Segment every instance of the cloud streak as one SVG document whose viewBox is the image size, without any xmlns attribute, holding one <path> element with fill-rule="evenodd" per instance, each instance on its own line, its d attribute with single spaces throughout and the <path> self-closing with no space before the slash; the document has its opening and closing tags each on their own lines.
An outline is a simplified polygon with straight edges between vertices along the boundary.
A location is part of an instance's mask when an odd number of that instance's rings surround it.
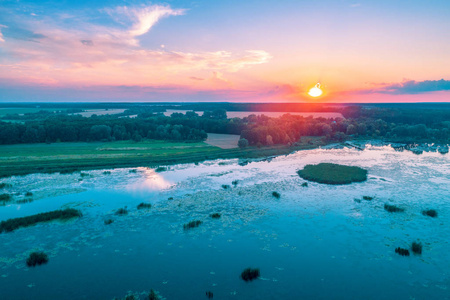
<svg viewBox="0 0 450 300">
<path fill-rule="evenodd" d="M 407 95 L 427 93 L 433 92 L 444 91 L 450 91 L 450 80 L 439 79 L 441 80 L 427 80 L 423 81 L 407 80 L 399 83 L 383 84 L 377 84 L 381 87 L 373 89 L 360 90 L 355 92 L 357 94 L 372 94 L 376 93 L 396 95 Z"/>
</svg>

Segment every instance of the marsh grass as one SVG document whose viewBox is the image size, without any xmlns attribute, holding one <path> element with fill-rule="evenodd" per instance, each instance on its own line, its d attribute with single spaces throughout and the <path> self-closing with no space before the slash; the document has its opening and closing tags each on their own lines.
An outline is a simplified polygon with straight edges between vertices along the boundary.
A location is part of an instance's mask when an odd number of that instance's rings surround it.
<svg viewBox="0 0 450 300">
<path fill-rule="evenodd" d="M 41 265 L 47 263 L 49 260 L 48 255 L 43 252 L 32 252 L 27 259 L 26 263 L 28 267 L 34 267 L 37 265 Z"/>
<path fill-rule="evenodd" d="M 129 173 L 137 173 L 137 169 L 131 169 L 130 168 Z"/>
<path fill-rule="evenodd" d="M 2 193 L 4 194 L 0 194 L 0 201 L 8 202 L 9 201 L 13 198 L 12 197 L 10 194 Z"/>
<path fill-rule="evenodd" d="M 247 282 L 256 279 L 260 276 L 260 270 L 257 268 L 253 269 L 251 268 L 246 268 L 241 274 L 241 279 L 242 279 Z"/>
<path fill-rule="evenodd" d="M 404 248 L 398 247 L 395 249 L 395 253 L 396 253 L 402 256 L 408 256 L 410 255 L 409 250 Z"/>
<path fill-rule="evenodd" d="M 114 213 L 117 215 L 127 215 L 128 213 L 127 207 L 123 207 L 125 208 L 120 208 Z"/>
<path fill-rule="evenodd" d="M 413 253 L 416 254 L 422 254 L 422 244 L 419 242 L 413 242 L 411 248 Z"/>
<path fill-rule="evenodd" d="M 137 206 L 138 211 L 139 210 L 144 209 L 149 209 L 153 206 L 149 203 L 145 203 L 143 202 L 141 203 Z"/>
<path fill-rule="evenodd" d="M 155 172 L 159 172 L 157 173 L 167 171 L 167 167 L 161 167 L 161 166 L 157 168 L 156 167 Z"/>
<path fill-rule="evenodd" d="M 365 200 L 370 201 L 374 199 L 374 197 L 368 196 L 364 196 L 362 197 L 364 201 Z"/>
<path fill-rule="evenodd" d="M 236 187 L 238 185 L 239 181 L 240 180 L 233 180 L 232 183 L 233 186 Z"/>
<path fill-rule="evenodd" d="M 350 184 L 354 182 L 362 182 L 367 180 L 367 171 L 359 167 L 353 166 L 348 166 L 330 163 L 320 163 L 316 165 L 307 165 L 301 170 L 297 172 L 300 177 L 306 180 L 326 184 L 338 185 L 343 184 Z"/>
<path fill-rule="evenodd" d="M 32 197 L 33 195 L 33 193 L 28 191 L 28 192 L 25 193 L 25 196 L 28 197 Z"/>
<path fill-rule="evenodd" d="M 68 208 L 63 210 L 59 210 L 33 215 L 32 216 L 9 219 L 0 223 L 0 233 L 5 232 L 10 232 L 15 230 L 19 228 L 32 226 L 39 223 L 52 221 L 55 220 L 66 220 L 83 216 L 79 210 Z"/>
<path fill-rule="evenodd" d="M 199 220 L 194 220 L 196 221 L 192 221 L 183 225 L 183 228 L 186 230 L 194 228 L 199 227 L 203 222 Z"/>
<path fill-rule="evenodd" d="M 424 216 L 429 216 L 434 218 L 438 216 L 437 211 L 433 209 L 429 209 L 427 210 L 423 210 L 422 213 Z"/>
<path fill-rule="evenodd" d="M 219 219 L 221 216 L 221 214 L 219 213 L 214 213 L 209 216 L 214 219 Z"/>
<path fill-rule="evenodd" d="M 308 187 L 308 183 L 306 182 L 304 182 L 300 185 L 303 187 Z"/>
<path fill-rule="evenodd" d="M 104 224 L 107 225 L 109 225 L 113 223 L 115 221 L 112 219 L 106 219 L 105 221 L 104 219 Z"/>
<path fill-rule="evenodd" d="M 8 183 L 0 183 L 0 189 L 7 188 L 13 187 L 12 186 L 12 185 Z"/>
<path fill-rule="evenodd" d="M 274 191 L 272 192 L 272 196 L 278 199 L 282 196 L 278 193 L 279 192 Z"/>
<path fill-rule="evenodd" d="M 226 190 L 226 189 L 230 189 L 230 185 L 224 185 L 226 184 L 222 185 L 222 188 Z"/>
<path fill-rule="evenodd" d="M 386 203 L 384 205 L 384 209 L 389 212 L 391 213 L 398 212 L 403 212 L 406 210 L 403 208 L 401 208 L 395 205 L 391 205 Z"/>
<path fill-rule="evenodd" d="M 111 175 L 111 171 L 104 171 L 103 174 L 106 175 Z"/>
</svg>

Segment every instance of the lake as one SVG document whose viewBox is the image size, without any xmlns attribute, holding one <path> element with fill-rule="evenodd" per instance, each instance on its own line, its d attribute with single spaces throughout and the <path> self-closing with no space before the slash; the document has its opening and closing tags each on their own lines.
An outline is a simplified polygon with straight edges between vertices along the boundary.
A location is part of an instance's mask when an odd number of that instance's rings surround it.
<svg viewBox="0 0 450 300">
<path fill-rule="evenodd" d="M 152 288 L 166 299 L 207 299 L 204 292 L 212 290 L 216 299 L 449 299 L 450 271 L 450 155 L 431 152 L 416 155 L 408 151 L 398 152 L 387 146 L 368 146 L 362 151 L 347 148 L 305 150 L 263 161 L 250 161 L 234 159 L 170 166 L 167 171 L 158 173 L 149 168 L 109 170 L 112 174 L 103 174 L 104 170 L 84 171 L 90 175 L 82 177 L 78 174 L 37 174 L 0 179 L 14 186 L 1 192 L 33 192 L 34 202 L 0 207 L 0 220 L 68 207 L 80 209 L 83 214 L 82 218 L 67 222 L 53 222 L 0 234 L 0 289 L 2 299 L 104 299 L 123 298 L 129 292 L 142 296 Z M 321 162 L 329 162 L 358 166 L 369 170 L 367 182 L 335 186 L 309 182 L 307 188 L 300 185 L 305 182 L 295 172 L 307 165 Z M 45 251 L 50 257 L 48 264 L 32 268 L 26 266 L 25 261 L 29 253 L 37 250 Z M 423 243 L 423 255 L 400 256 L 393 251 L 398 247 L 408 248 L 413 240 Z M 258 267 L 262 276 L 253 282 L 245 282 L 238 277 L 246 267 Z M 386 202 L 405 208 L 404 213 L 388 213 L 382 208 Z M 421 211 L 432 207 L 438 211 L 438 218 L 423 217 Z M 198 228 L 184 230 L 182 225 L 193 220 L 204 221 Z M 125 205 L 129 211 L 128 215 L 118 216 L 113 213 Z M 136 210 L 140 202 L 152 203 L 150 210 Z M 211 219 L 211 213 L 221 213 L 221 219 Z M 115 221 L 110 226 L 103 223 L 109 217 Z M 273 190 L 282 194 L 279 199 L 272 196 Z M 370 201 L 362 200 L 363 196 L 376 197 Z M 225 190 L 221 185 L 231 185 Z M 238 179 L 236 187 L 231 184 Z"/>
</svg>

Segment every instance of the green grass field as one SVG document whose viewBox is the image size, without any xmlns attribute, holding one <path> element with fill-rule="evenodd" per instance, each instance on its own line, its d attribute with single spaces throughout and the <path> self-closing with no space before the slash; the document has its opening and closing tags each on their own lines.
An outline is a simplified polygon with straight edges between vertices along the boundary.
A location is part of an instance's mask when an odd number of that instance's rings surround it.
<svg viewBox="0 0 450 300">
<path fill-rule="evenodd" d="M 224 149 L 202 142 L 194 143 L 172 142 L 148 140 L 139 142 L 128 141 L 108 142 L 78 143 L 32 144 L 0 145 L 0 178 L 5 177 L 35 173 L 69 172 L 78 170 L 101 169 L 123 167 L 136 167 L 140 166 L 155 167 L 180 163 L 190 163 L 222 158 L 252 158 L 288 154 L 295 150 L 308 149 L 314 148 L 323 144 L 317 143 L 300 145 L 296 147 L 282 146 L 265 147 L 261 148 L 251 147 L 244 149 L 235 148 L 231 149 Z"/>
</svg>

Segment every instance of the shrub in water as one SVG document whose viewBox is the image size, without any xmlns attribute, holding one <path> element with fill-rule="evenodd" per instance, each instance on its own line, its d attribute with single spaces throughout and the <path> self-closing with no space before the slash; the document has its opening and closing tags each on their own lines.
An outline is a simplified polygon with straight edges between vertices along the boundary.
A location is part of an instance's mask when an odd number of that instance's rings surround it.
<svg viewBox="0 0 450 300">
<path fill-rule="evenodd" d="M 308 183 L 306 182 L 305 182 L 300 185 L 303 187 L 308 187 Z"/>
<path fill-rule="evenodd" d="M 400 248 L 402 247 L 398 247 L 395 249 L 395 253 L 396 253 L 402 256 L 409 256 L 410 254 L 408 249 Z"/>
<path fill-rule="evenodd" d="M 33 195 L 33 193 L 31 192 L 26 192 L 25 196 L 28 197 L 34 196 Z"/>
<path fill-rule="evenodd" d="M 43 252 L 32 252 L 29 256 L 26 262 L 29 267 L 34 267 L 34 266 L 43 264 L 48 262 L 49 260 L 48 255 Z"/>
<path fill-rule="evenodd" d="M 217 219 L 221 217 L 221 214 L 217 213 L 214 213 L 209 216 L 212 218 Z"/>
<path fill-rule="evenodd" d="M 0 189 L 12 187 L 12 185 L 8 183 L 0 183 Z"/>
<path fill-rule="evenodd" d="M 208 299 L 212 299 L 213 297 L 213 293 L 211 291 L 207 291 L 206 293 L 206 297 L 208 297 Z"/>
<path fill-rule="evenodd" d="M 103 174 L 106 175 L 110 175 L 111 173 L 111 171 L 104 171 Z"/>
<path fill-rule="evenodd" d="M 143 209 L 149 209 L 153 206 L 149 203 L 140 203 L 137 207 L 138 210 Z"/>
<path fill-rule="evenodd" d="M 127 208 L 125 206 L 124 208 L 120 208 L 114 213 L 117 215 L 124 215 L 128 214 Z"/>
<path fill-rule="evenodd" d="M 260 275 L 260 271 L 258 268 L 254 269 L 250 268 L 246 268 L 241 274 L 241 279 L 242 279 L 247 282 L 247 281 L 251 281 L 259 277 Z"/>
<path fill-rule="evenodd" d="M 108 219 L 104 221 L 104 224 L 107 225 L 112 224 L 114 221 L 112 219 Z"/>
<path fill-rule="evenodd" d="M 129 173 L 137 173 L 137 169 L 131 169 L 130 168 Z"/>
<path fill-rule="evenodd" d="M 430 210 L 426 210 L 422 211 L 422 214 L 426 216 L 429 216 L 435 218 L 433 217 L 437 217 L 437 211 L 433 209 L 428 209 Z"/>
<path fill-rule="evenodd" d="M 222 188 L 224 189 L 228 189 L 231 187 L 228 185 L 222 185 Z"/>
<path fill-rule="evenodd" d="M 160 298 L 157 294 L 153 289 L 151 289 L 149 294 L 148 296 L 148 300 L 159 300 Z"/>
<path fill-rule="evenodd" d="M 183 225 L 183 227 L 185 230 L 197 227 L 201 224 L 203 223 L 203 222 L 199 220 L 195 220 Z"/>
<path fill-rule="evenodd" d="M 235 186 L 236 187 L 239 182 L 239 180 L 235 180 L 233 181 L 232 182 L 233 186 Z"/>
<path fill-rule="evenodd" d="M 159 167 L 155 169 L 155 172 L 162 172 L 167 171 L 167 168 L 165 167 Z"/>
<path fill-rule="evenodd" d="M 275 190 L 273 193 L 272 191 L 272 196 L 278 199 L 282 196 L 277 192 Z"/>
<path fill-rule="evenodd" d="M 412 245 L 412 252 L 415 254 L 422 254 L 422 244 L 418 242 L 413 242 Z"/>
<path fill-rule="evenodd" d="M 6 201 L 4 202 L 9 201 L 10 201 L 12 197 L 10 196 L 12 195 L 8 194 L 4 193 L 5 194 L 0 194 L 0 201 Z"/>
<path fill-rule="evenodd" d="M 63 210 L 58 210 L 45 213 L 42 213 L 26 217 L 10 219 L 0 222 L 0 233 L 5 232 L 10 232 L 16 229 L 23 227 L 28 227 L 42 222 L 46 222 L 59 219 L 60 220 L 67 220 L 76 217 L 81 217 L 82 215 L 80 211 L 75 209 L 68 208 Z"/>
<path fill-rule="evenodd" d="M 368 196 L 363 196 L 364 201 L 365 200 L 368 200 L 369 201 L 374 199 L 374 197 Z"/>
<path fill-rule="evenodd" d="M 322 163 L 315 165 L 306 165 L 303 170 L 300 170 L 297 172 L 300 177 L 306 180 L 327 184 L 349 184 L 353 182 L 362 182 L 367 180 L 367 170 L 354 166 L 348 166 L 330 163 Z"/>
<path fill-rule="evenodd" d="M 168 200 L 173 200 L 174 198 L 173 197 L 169 197 Z"/>
<path fill-rule="evenodd" d="M 394 205 L 386 204 L 384 204 L 384 209 L 387 211 L 392 213 L 393 212 L 403 212 L 405 209 L 398 207 Z"/>
</svg>

